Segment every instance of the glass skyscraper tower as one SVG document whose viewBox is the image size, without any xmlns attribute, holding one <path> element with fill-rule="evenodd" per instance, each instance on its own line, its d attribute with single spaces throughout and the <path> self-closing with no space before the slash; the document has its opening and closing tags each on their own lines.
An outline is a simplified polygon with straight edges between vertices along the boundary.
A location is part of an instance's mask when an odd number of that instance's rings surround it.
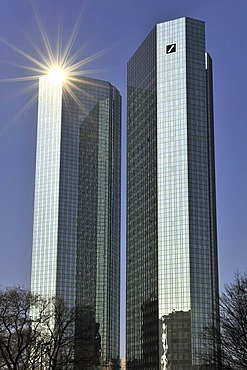
<svg viewBox="0 0 247 370">
<path fill-rule="evenodd" d="M 218 326 L 218 272 L 217 249 L 213 107 L 212 88 L 212 65 L 210 56 L 205 51 L 205 30 L 203 21 L 186 18 L 181 18 L 156 25 L 128 62 L 128 93 L 127 206 L 127 343 L 127 369 L 172 370 L 185 370 L 200 369 L 200 354 L 205 347 L 217 361 L 217 349 L 214 343 L 205 343 L 203 335 L 206 326 Z"/>
<path fill-rule="evenodd" d="M 101 338 L 101 364 L 117 361 L 119 354 L 119 316 L 120 294 L 120 192 L 121 150 L 121 98 L 117 89 L 107 82 L 82 77 L 74 78 L 71 84 L 54 81 L 46 76 L 40 78 L 39 87 L 35 190 L 33 238 L 31 291 L 46 296 L 62 297 L 69 307 L 80 306 L 80 316 L 79 323 L 86 330 L 92 331 L 93 326 L 99 327 L 98 332 Z M 80 350 L 80 356 L 83 361 L 83 350 Z"/>
</svg>

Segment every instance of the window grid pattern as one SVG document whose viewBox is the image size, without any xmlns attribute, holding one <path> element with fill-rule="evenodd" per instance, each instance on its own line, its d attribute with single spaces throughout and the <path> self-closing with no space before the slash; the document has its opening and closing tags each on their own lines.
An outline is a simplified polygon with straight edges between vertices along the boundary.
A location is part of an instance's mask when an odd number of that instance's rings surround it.
<svg viewBox="0 0 247 370">
<path fill-rule="evenodd" d="M 57 292 L 56 277 L 57 279 L 57 255 L 59 204 L 60 170 L 61 125 L 62 105 L 62 86 L 59 84 L 54 85 L 50 81 L 48 77 L 40 78 L 39 87 L 38 121 L 37 132 L 36 165 L 35 182 L 34 214 L 33 235 L 32 263 L 31 290 L 42 295 L 55 296 Z"/>
<path fill-rule="evenodd" d="M 158 180 L 158 230 L 159 250 L 158 254 L 159 274 L 159 318 L 174 311 L 186 311 L 191 310 L 190 295 L 189 237 L 188 188 L 187 133 L 186 69 L 185 58 L 186 48 L 184 19 L 176 21 L 163 23 L 157 26 L 157 71 L 158 75 L 157 90 L 157 112 Z M 166 54 L 165 46 L 175 41 L 177 42 L 177 53 Z"/>
<path fill-rule="evenodd" d="M 127 316 L 126 332 L 127 352 L 127 369 L 158 369 L 158 346 L 157 277 L 157 201 L 156 186 L 157 182 L 156 161 L 156 33 L 154 29 L 128 63 L 128 121 L 127 196 L 127 300 L 126 304 Z"/>
<path fill-rule="evenodd" d="M 121 98 L 118 91 L 107 82 L 81 77 L 70 92 L 59 85 L 51 85 L 47 78 L 40 79 L 39 102 L 39 115 L 37 145 L 37 157 L 35 191 L 34 231 L 32 275 L 32 290 L 42 294 L 63 297 L 68 305 L 73 306 L 77 304 L 87 308 L 86 316 L 90 319 L 93 326 L 100 324 L 99 332 L 101 336 L 102 362 L 108 362 L 112 359 L 116 363 L 119 356 L 120 265 L 120 207 L 121 193 L 120 188 L 121 154 Z"/>
<path fill-rule="evenodd" d="M 189 180 L 190 184 L 189 193 L 191 270 L 192 329 L 192 354 L 193 364 L 198 364 L 198 355 L 204 348 L 202 334 L 205 326 L 218 325 L 218 278 L 216 216 L 214 153 L 213 115 L 212 94 L 212 76 L 211 63 L 208 56 L 205 57 L 205 36 L 204 25 L 199 26 L 193 21 L 187 21 L 186 25 L 187 39 L 187 56 L 186 60 L 188 80 L 188 122 L 189 174 Z M 217 356 L 217 349 L 212 349 L 216 352 L 212 355 Z"/>
<path fill-rule="evenodd" d="M 189 184 L 188 175 L 187 92 L 186 49 L 186 29 L 185 24 L 186 18 L 176 20 L 157 25 L 157 117 L 158 185 L 158 238 L 159 242 L 158 251 L 159 306 L 159 320 L 165 324 L 167 328 L 168 353 L 167 358 L 169 365 L 173 370 L 178 366 L 180 370 L 190 369 L 191 361 L 191 335 L 190 331 L 191 291 L 189 235 Z M 166 45 L 176 43 L 176 52 L 169 54 L 166 49 Z M 160 337 L 160 356 L 164 355 Z"/>
<path fill-rule="evenodd" d="M 207 82 L 207 73 L 205 65 L 205 37 L 204 22 L 184 18 L 159 25 L 160 35 L 160 45 L 158 40 L 158 77 L 158 108 L 158 180 L 159 214 L 158 218 L 159 232 L 159 315 L 167 326 L 168 334 L 168 358 L 171 369 L 189 369 L 199 364 L 198 355 L 204 346 L 202 338 L 203 328 L 211 323 L 211 319 L 214 315 L 216 324 L 218 286 L 215 197 L 214 172 L 212 105 L 212 89 Z M 176 53 L 167 54 L 164 49 L 164 45 L 176 43 Z M 189 330 L 182 329 L 189 325 Z M 211 118 L 206 111 L 210 110 Z"/>
<path fill-rule="evenodd" d="M 106 363 L 112 359 L 116 361 L 119 356 L 119 335 L 120 317 L 119 313 L 120 307 L 119 303 L 120 291 L 120 203 L 121 197 L 120 182 L 121 160 L 121 98 L 117 90 L 107 83 L 97 82 L 93 85 L 89 84 L 85 86 L 84 90 L 86 106 L 88 113 L 83 120 L 80 130 L 79 177 L 79 195 L 77 273 L 77 303 L 90 313 L 94 321 L 100 324 L 99 332 L 101 336 L 101 360 Z M 90 96 L 94 96 L 94 101 L 90 101 Z"/>
<path fill-rule="evenodd" d="M 199 367 L 198 355 L 203 348 L 202 328 L 213 323 L 218 327 L 218 281 L 214 151 L 211 59 L 207 54 L 205 64 L 205 31 L 203 22 L 187 18 L 182 18 L 157 25 L 133 56 L 128 64 L 128 143 L 127 236 L 127 325 L 126 332 L 128 369 L 165 369 L 161 358 L 164 354 L 164 335 L 168 342 L 168 351 L 165 356 L 170 370 L 191 370 Z M 144 300 L 150 291 L 152 281 L 153 299 Z M 154 222 L 150 231 L 150 215 L 154 215 Z M 148 148 L 145 143 L 146 134 L 150 140 Z M 157 346 L 152 354 L 152 347 L 156 340 Z M 145 213 L 147 208 L 149 216 Z"/>
</svg>

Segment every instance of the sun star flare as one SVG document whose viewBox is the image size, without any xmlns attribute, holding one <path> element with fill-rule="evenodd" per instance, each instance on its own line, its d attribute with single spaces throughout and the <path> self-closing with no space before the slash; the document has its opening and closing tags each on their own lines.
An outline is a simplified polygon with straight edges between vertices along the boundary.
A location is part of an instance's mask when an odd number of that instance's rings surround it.
<svg viewBox="0 0 247 370">
<path fill-rule="evenodd" d="M 37 91 L 40 78 L 45 77 L 50 79 L 51 83 L 63 86 L 69 95 L 80 107 L 85 112 L 84 104 L 77 99 L 73 89 L 80 90 L 83 95 L 88 95 L 80 82 L 82 77 L 89 74 L 93 74 L 104 71 L 104 69 L 92 69 L 87 67 L 93 61 L 111 50 L 112 46 L 88 55 L 84 55 L 87 49 L 85 42 L 77 51 L 75 46 L 83 18 L 85 14 L 85 7 L 83 7 L 75 24 L 70 35 L 65 36 L 62 24 L 58 21 L 57 32 L 50 37 L 39 12 L 37 4 L 37 0 L 31 0 L 32 7 L 37 26 L 39 32 L 36 34 L 37 40 L 26 34 L 26 38 L 34 50 L 30 53 L 0 37 L 0 41 L 16 52 L 19 56 L 23 57 L 24 61 L 18 64 L 10 63 L 19 68 L 27 72 L 22 76 L 14 77 L 0 80 L 0 83 L 22 82 L 26 82 L 30 85 L 23 89 L 17 94 L 23 94 L 27 92 L 34 91 L 34 95 L 29 100 L 25 106 L 15 116 L 11 121 L 13 123 L 31 107 L 37 100 Z M 6 127 L 10 127 L 10 122 Z M 3 130 L 0 130 L 1 135 Z"/>
</svg>

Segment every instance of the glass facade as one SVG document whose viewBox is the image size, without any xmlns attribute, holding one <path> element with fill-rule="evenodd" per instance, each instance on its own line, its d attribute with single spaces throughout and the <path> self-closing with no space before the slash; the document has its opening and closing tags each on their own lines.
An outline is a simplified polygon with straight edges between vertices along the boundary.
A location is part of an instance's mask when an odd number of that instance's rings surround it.
<svg viewBox="0 0 247 370">
<path fill-rule="evenodd" d="M 71 308 L 76 305 L 80 308 L 75 330 L 84 334 L 84 339 L 97 334 L 101 363 L 117 362 L 119 355 L 120 256 L 120 214 L 121 138 L 121 98 L 116 88 L 106 82 L 93 79 L 79 77 L 66 87 L 59 83 L 52 83 L 47 76 L 40 79 L 39 96 L 36 165 L 32 266 L 31 290 L 43 295 L 62 297 Z M 95 348 L 87 348 L 87 353 L 78 348 L 80 362 L 85 366 L 89 363 L 95 361 Z"/>
<path fill-rule="evenodd" d="M 211 59 L 205 52 L 205 31 L 203 22 L 187 18 L 182 18 L 157 25 L 145 40 L 128 63 L 128 190 L 127 243 L 127 369 L 172 370 L 188 370 L 200 368 L 200 352 L 204 349 L 203 334 L 204 327 L 213 324 L 218 326 L 218 279 L 214 153 L 212 89 L 212 74 Z"/>
<path fill-rule="evenodd" d="M 157 175 L 157 120 L 156 75 L 157 71 L 156 64 L 156 50 L 154 46 L 156 42 L 156 33 L 154 29 L 129 62 L 128 67 L 128 88 L 127 103 L 128 107 L 127 156 L 127 169 L 128 173 L 127 184 L 127 284 L 126 320 L 127 346 L 126 352 L 127 362 L 127 369 L 145 369 L 157 366 L 158 336 L 158 286 L 157 279 L 158 275 L 157 256 Z"/>
</svg>

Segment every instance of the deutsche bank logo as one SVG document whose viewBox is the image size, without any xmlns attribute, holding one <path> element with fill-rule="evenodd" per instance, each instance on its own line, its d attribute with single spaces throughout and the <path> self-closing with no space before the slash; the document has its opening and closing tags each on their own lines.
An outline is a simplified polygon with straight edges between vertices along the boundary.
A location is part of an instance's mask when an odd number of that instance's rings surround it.
<svg viewBox="0 0 247 370">
<path fill-rule="evenodd" d="M 170 54 L 176 52 L 176 43 L 171 43 L 173 44 L 166 45 L 166 54 Z"/>
</svg>

